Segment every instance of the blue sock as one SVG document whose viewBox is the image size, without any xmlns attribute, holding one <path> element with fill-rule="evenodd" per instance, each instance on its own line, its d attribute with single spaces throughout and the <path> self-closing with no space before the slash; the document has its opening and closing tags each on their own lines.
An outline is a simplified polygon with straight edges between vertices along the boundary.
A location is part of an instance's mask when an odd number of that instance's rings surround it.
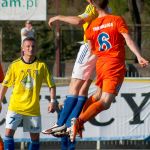
<svg viewBox="0 0 150 150">
<path fill-rule="evenodd" d="M 5 136 L 4 141 L 4 150 L 14 150 L 14 140 L 12 136 Z"/>
<path fill-rule="evenodd" d="M 78 97 L 76 96 L 70 95 L 72 96 L 67 96 L 67 97 L 64 103 L 64 106 L 60 114 L 59 118 L 57 122 L 57 125 L 61 126 L 65 124 L 67 119 L 68 119 L 69 116 L 72 110 L 76 104 L 78 99 Z"/>
<path fill-rule="evenodd" d="M 69 136 L 68 138 L 68 150 L 75 150 L 76 143 L 75 139 L 73 142 L 71 142 Z"/>
<path fill-rule="evenodd" d="M 147 142 L 148 141 L 149 143 L 150 140 L 150 136 L 147 137 L 143 140 Z"/>
<path fill-rule="evenodd" d="M 67 150 L 68 148 L 68 138 L 70 137 L 66 136 L 63 136 L 61 139 L 61 150 Z"/>
<path fill-rule="evenodd" d="M 75 150 L 76 141 L 72 142 L 71 142 L 69 137 L 67 136 L 65 136 L 61 138 L 61 150 Z"/>
<path fill-rule="evenodd" d="M 39 140 L 31 140 L 29 146 L 28 150 L 39 150 L 40 146 Z"/>
<path fill-rule="evenodd" d="M 87 97 L 83 96 L 78 96 L 78 100 L 70 115 L 69 116 L 69 117 L 66 122 L 66 126 L 69 127 L 71 126 L 71 119 L 74 118 L 78 118 L 78 117 L 80 114 L 82 110 L 83 106 L 85 103 L 87 99 Z"/>
</svg>

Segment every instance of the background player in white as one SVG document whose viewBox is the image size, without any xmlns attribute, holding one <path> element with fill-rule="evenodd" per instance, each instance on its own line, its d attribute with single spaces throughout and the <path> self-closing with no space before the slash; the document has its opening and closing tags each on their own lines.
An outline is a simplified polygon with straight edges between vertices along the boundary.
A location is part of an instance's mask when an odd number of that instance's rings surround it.
<svg viewBox="0 0 150 150">
<path fill-rule="evenodd" d="M 40 112 L 39 95 L 42 84 L 44 80 L 47 84 L 50 90 L 50 96 L 52 101 L 54 101 L 56 96 L 55 84 L 51 74 L 48 69 L 45 63 L 41 61 L 39 61 L 36 57 L 36 53 L 35 40 L 30 37 L 23 40 L 22 51 L 24 51 L 24 55 L 20 58 L 12 62 L 8 69 L 0 90 L 0 111 L 2 107 L 2 104 L 1 104 L 8 87 L 13 87 L 13 91 L 11 95 L 7 114 L 6 119 L 6 128 L 5 132 L 4 145 L 5 149 L 10 150 L 14 150 L 14 141 L 13 137 L 16 129 L 23 119 L 23 128 L 25 132 L 30 132 L 31 141 L 29 146 L 29 150 L 39 150 L 39 134 L 41 130 L 41 119 Z M 55 103 L 51 102 L 50 102 L 48 106 L 48 111 L 50 112 L 54 112 L 55 110 Z"/>
<path fill-rule="evenodd" d="M 35 38 L 35 31 L 32 25 L 32 22 L 29 20 L 28 19 L 25 23 L 25 28 L 24 26 L 21 30 L 21 44 L 25 38 L 30 37 Z"/>
</svg>

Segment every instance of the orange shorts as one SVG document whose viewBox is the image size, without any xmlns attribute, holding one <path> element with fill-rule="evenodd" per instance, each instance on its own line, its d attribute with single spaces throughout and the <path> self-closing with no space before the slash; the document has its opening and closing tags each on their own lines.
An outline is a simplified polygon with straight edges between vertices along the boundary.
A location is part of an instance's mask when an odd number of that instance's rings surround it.
<svg viewBox="0 0 150 150">
<path fill-rule="evenodd" d="M 122 83 L 123 82 L 126 70 L 125 67 L 125 63 L 121 61 L 121 62 L 117 59 L 108 58 L 106 61 L 106 59 L 104 60 L 100 58 L 97 60 L 96 67 L 96 75 L 97 73 L 96 85 L 101 88 L 103 92 L 112 93 L 110 94 L 115 94 L 117 95 L 121 87 Z"/>
</svg>

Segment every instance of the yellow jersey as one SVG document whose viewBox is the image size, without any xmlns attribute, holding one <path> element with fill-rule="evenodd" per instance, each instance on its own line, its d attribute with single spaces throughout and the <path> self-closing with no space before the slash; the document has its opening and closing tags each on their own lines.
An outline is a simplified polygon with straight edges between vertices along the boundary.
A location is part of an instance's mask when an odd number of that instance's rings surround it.
<svg viewBox="0 0 150 150">
<path fill-rule="evenodd" d="M 83 20 L 84 18 L 85 23 L 83 24 L 84 34 L 84 42 L 87 42 L 86 35 L 85 37 L 85 32 L 87 28 L 92 21 L 93 20 L 98 17 L 98 14 L 94 6 L 90 4 L 88 5 L 87 6 L 83 14 L 79 15 L 79 18 L 80 16 Z"/>
<path fill-rule="evenodd" d="M 31 116 L 39 116 L 40 114 L 39 95 L 42 84 L 44 81 L 47 83 L 48 87 L 54 87 L 55 85 L 53 78 L 47 67 L 47 65 L 43 62 L 36 59 L 31 63 L 25 63 L 23 59 L 21 58 L 20 58 L 16 60 L 12 62 L 12 63 L 9 67 L 3 82 L 2 85 L 8 87 L 13 87 L 13 90 L 10 99 L 8 110 L 9 110 L 13 111 L 19 114 Z"/>
</svg>

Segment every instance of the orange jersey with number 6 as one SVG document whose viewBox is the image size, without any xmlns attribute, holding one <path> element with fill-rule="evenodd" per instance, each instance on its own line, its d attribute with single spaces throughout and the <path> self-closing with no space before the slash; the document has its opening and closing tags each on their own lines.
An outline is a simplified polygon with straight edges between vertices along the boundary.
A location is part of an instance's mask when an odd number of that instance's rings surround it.
<svg viewBox="0 0 150 150">
<path fill-rule="evenodd" d="M 128 28 L 123 18 L 119 16 L 108 15 L 100 18 L 96 18 L 90 25 L 86 32 L 86 38 L 91 41 L 93 53 L 100 57 L 106 57 L 104 58 L 108 59 L 108 57 L 115 58 L 119 58 L 124 59 L 125 57 L 125 47 L 124 49 L 125 42 L 123 36 L 122 37 L 121 33 L 128 33 Z"/>
<path fill-rule="evenodd" d="M 96 64 L 96 70 L 97 76 L 96 85 L 97 85 L 105 92 L 116 94 L 118 93 L 124 78 L 125 74 L 125 42 L 124 38 L 121 33 L 128 33 L 128 28 L 123 18 L 119 16 L 108 15 L 103 17 L 95 19 L 90 25 L 86 32 L 86 36 L 88 40 L 90 40 L 93 53 L 97 55 L 98 56 L 98 60 Z"/>
</svg>

